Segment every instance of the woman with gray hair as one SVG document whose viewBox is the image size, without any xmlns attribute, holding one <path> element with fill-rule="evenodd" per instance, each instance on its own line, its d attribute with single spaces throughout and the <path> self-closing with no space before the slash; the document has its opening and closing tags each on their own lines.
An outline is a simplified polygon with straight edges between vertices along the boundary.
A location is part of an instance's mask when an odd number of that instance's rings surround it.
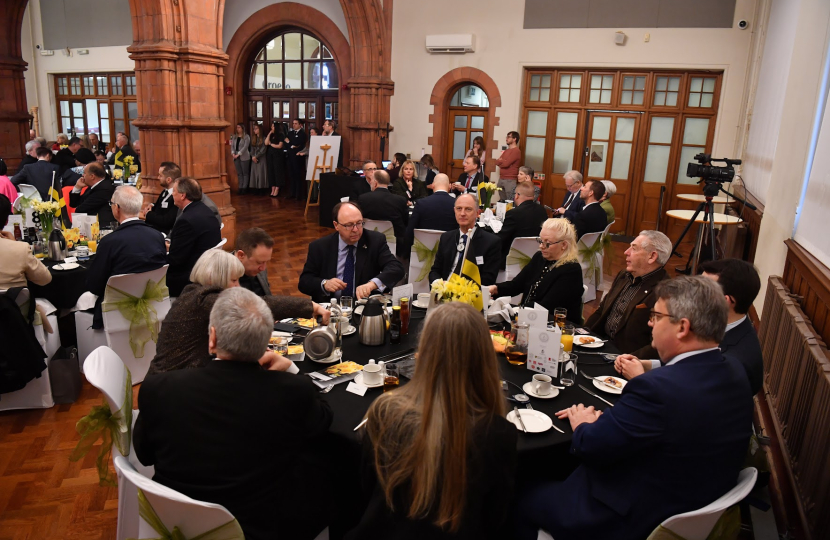
<svg viewBox="0 0 830 540">
<path fill-rule="evenodd" d="M 157 353 L 150 366 L 148 374 L 158 373 L 178 369 L 202 367 L 210 362 L 207 333 L 211 311 L 220 293 L 225 289 L 239 286 L 239 279 L 244 273 L 244 267 L 237 257 L 221 250 L 212 249 L 205 252 L 197 261 L 190 275 L 191 284 L 185 287 L 163 321 L 157 344 Z M 322 309 L 309 299 L 286 296 L 267 296 L 262 298 L 271 310 L 272 321 L 290 317 L 310 318 Z"/>
<path fill-rule="evenodd" d="M 615 211 L 609 200 L 617 193 L 617 189 L 614 183 L 609 180 L 602 180 L 601 183 L 605 186 L 606 190 L 605 194 L 601 200 L 600 205 L 605 211 L 607 216 L 607 223 L 610 224 L 615 221 Z"/>
</svg>

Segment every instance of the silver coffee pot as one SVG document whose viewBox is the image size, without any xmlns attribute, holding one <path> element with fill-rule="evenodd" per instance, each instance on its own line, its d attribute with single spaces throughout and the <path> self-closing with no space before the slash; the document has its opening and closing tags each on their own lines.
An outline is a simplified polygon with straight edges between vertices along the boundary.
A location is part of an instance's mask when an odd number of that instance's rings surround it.
<svg viewBox="0 0 830 540">
<path fill-rule="evenodd" d="M 67 245 L 65 237 L 59 229 L 53 229 L 50 234 L 48 240 L 48 255 L 51 260 L 62 261 L 66 259 L 67 255 Z"/>
<path fill-rule="evenodd" d="M 369 346 L 376 346 L 383 345 L 385 341 L 387 325 L 386 326 L 387 316 L 385 308 L 377 298 L 371 296 L 364 307 L 359 328 L 359 337 L 360 343 Z"/>
</svg>

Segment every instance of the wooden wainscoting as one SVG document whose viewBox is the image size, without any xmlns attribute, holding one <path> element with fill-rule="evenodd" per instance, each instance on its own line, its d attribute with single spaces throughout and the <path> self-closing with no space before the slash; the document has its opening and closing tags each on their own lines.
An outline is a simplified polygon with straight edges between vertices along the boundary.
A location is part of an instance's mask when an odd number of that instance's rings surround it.
<svg viewBox="0 0 830 540">
<path fill-rule="evenodd" d="M 808 251 L 793 240 L 785 240 L 788 250 L 784 270 L 783 281 L 791 293 L 798 296 L 799 305 L 811 322 L 817 333 L 825 343 L 830 343 L 830 270 Z"/>
<path fill-rule="evenodd" d="M 742 185 L 733 187 L 733 192 L 736 196 L 746 200 L 758 208 L 754 211 L 748 207 L 744 207 L 743 203 L 735 201 L 729 204 L 730 212 L 742 218 L 744 222 L 746 233 L 744 240 L 743 248 L 737 255 L 742 259 L 754 263 L 754 258 L 756 253 L 762 218 L 764 211 L 764 205 L 750 193 Z"/>
</svg>

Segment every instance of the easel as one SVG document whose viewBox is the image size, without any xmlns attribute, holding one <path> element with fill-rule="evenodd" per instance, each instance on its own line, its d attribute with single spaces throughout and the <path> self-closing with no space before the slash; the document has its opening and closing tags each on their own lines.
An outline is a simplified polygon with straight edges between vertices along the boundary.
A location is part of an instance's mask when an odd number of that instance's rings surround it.
<svg viewBox="0 0 830 540">
<path fill-rule="evenodd" d="M 326 163 L 327 153 L 331 146 L 326 144 L 320 146 L 320 149 L 324 151 L 323 158 L 323 165 L 318 165 L 320 157 L 316 156 L 312 178 L 309 186 L 306 206 L 304 216 L 307 216 L 307 213 L 310 206 L 320 206 L 320 197 L 318 192 L 317 202 L 313 203 L 310 202 L 311 200 L 315 183 L 319 184 L 320 180 L 319 175 L 325 172 L 332 172 L 333 168 L 333 156 L 330 158 L 328 166 Z"/>
</svg>

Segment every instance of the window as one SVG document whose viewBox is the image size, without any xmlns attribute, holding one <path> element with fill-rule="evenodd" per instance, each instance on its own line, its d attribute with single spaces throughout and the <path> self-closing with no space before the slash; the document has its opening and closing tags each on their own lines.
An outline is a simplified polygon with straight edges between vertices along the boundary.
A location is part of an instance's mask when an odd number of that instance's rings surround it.
<svg viewBox="0 0 830 540">
<path fill-rule="evenodd" d="M 487 94 L 479 87 L 475 85 L 468 85 L 462 87 L 455 92 L 450 102 L 450 107 L 489 107 L 489 100 Z"/>
<path fill-rule="evenodd" d="M 680 85 L 680 77 L 657 76 L 656 79 L 653 106 L 677 107 L 678 103 L 678 97 Z"/>
<path fill-rule="evenodd" d="M 561 103 L 580 103 L 580 92 L 582 80 L 582 74 L 560 74 L 559 95 L 558 101 Z"/>
<path fill-rule="evenodd" d="M 249 89 L 288 90 L 325 90 L 338 88 L 337 72 L 331 52 L 314 36 L 297 32 L 289 32 L 271 39 L 258 53 L 252 66 L 249 84 Z"/>
<path fill-rule="evenodd" d="M 544 101 L 546 102 L 550 100 L 550 94 L 551 74 L 533 74 L 530 78 L 530 88 L 528 101 Z"/>
<path fill-rule="evenodd" d="M 595 103 L 610 104 L 611 102 L 613 84 L 614 76 L 602 74 L 600 75 L 591 75 L 590 84 L 589 103 Z"/>
<path fill-rule="evenodd" d="M 686 170 L 688 163 L 693 162 L 696 154 L 705 152 L 708 140 L 708 135 L 710 120 L 709 118 L 702 118 L 686 117 L 683 132 L 682 143 L 677 180 L 677 184 L 695 184 L 700 180 L 697 178 L 690 178 L 686 176 Z"/>
<path fill-rule="evenodd" d="M 642 106 L 644 104 L 644 100 L 646 81 L 646 76 L 627 75 L 623 77 L 622 93 L 621 91 L 620 103 L 623 105 L 638 105 Z"/>
<path fill-rule="evenodd" d="M 714 94 L 716 83 L 716 78 L 692 77 L 690 81 L 690 85 L 688 103 L 688 107 L 712 108 L 714 100 Z"/>
</svg>

